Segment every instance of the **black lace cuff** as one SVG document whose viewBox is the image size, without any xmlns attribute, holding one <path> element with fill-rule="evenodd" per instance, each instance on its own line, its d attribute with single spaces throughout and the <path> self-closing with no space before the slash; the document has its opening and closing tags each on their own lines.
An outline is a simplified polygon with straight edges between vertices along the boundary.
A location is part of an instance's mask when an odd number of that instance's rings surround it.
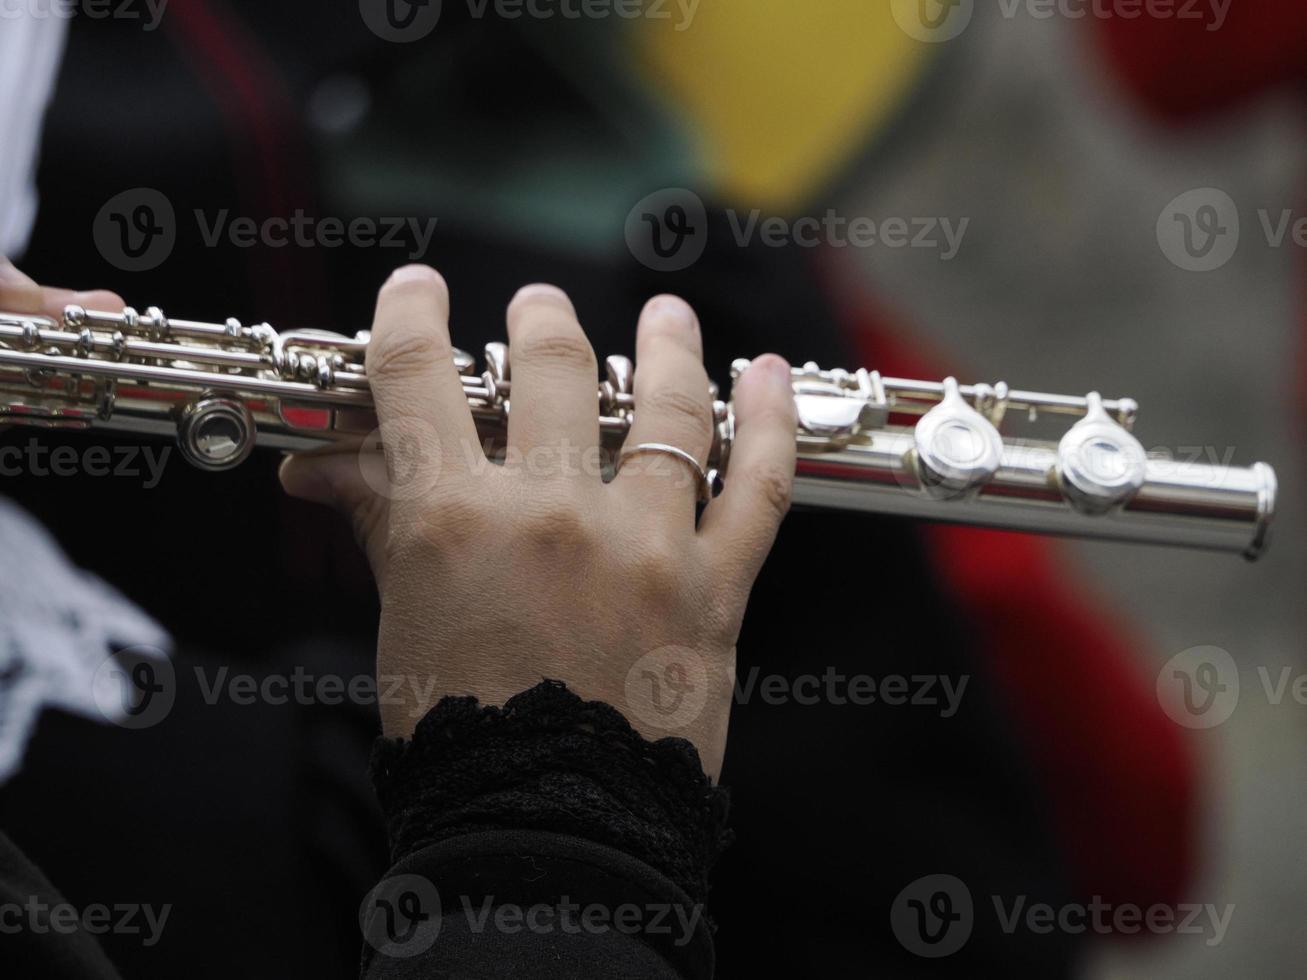
<svg viewBox="0 0 1307 980">
<path fill-rule="evenodd" d="M 621 850 L 662 872 L 699 904 L 707 901 L 708 872 L 729 840 L 727 791 L 710 784 L 691 742 L 674 737 L 650 742 L 634 731 L 621 713 L 603 702 L 584 702 L 561 682 L 548 680 L 511 698 L 503 708 L 480 705 L 475 697 L 445 697 L 420 720 L 411 739 L 378 739 L 372 757 L 372 776 L 385 814 L 395 863 L 420 848 L 466 834 L 497 830 L 534 830 L 567 834 Z"/>
</svg>

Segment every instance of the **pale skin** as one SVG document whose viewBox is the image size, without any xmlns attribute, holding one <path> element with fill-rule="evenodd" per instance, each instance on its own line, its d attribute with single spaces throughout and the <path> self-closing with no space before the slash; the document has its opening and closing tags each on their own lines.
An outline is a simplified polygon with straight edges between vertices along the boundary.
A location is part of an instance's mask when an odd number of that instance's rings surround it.
<svg viewBox="0 0 1307 980">
<path fill-rule="evenodd" d="M 88 309 L 111 310 L 123 309 L 124 302 L 117 294 L 104 290 L 84 291 L 40 286 L 20 271 L 4 257 L 0 255 L 0 309 L 8 312 L 60 317 L 65 305 L 76 304 Z"/>
<path fill-rule="evenodd" d="M 337 508 L 351 519 L 372 566 L 382 600 L 376 671 L 408 680 L 381 706 L 383 729 L 391 737 L 409 736 L 424 712 L 445 695 L 471 695 L 496 706 L 547 677 L 562 680 L 580 696 L 614 705 L 648 738 L 677 735 L 693 741 L 711 778 L 720 773 L 733 691 L 737 640 L 750 591 L 788 507 L 794 472 L 795 411 L 787 363 L 773 354 L 757 358 L 733 388 L 737 430 L 726 487 L 696 521 L 696 486 L 684 463 L 662 456 L 656 465 L 629 465 L 608 485 L 594 467 L 569 463 L 599 447 L 596 358 L 568 296 L 550 285 L 525 286 L 510 303 L 506 319 L 512 369 L 509 458 L 531 459 L 531 465 L 480 465 L 481 443 L 451 357 L 448 287 L 438 273 L 424 266 L 404 266 L 380 290 L 366 363 L 390 474 L 404 473 L 403 484 L 378 479 L 379 457 L 369 452 L 303 454 L 286 458 L 280 474 L 289 494 Z M 704 464 L 712 444 L 711 405 L 698 318 L 682 299 L 660 295 L 646 304 L 637 328 L 634 426 L 626 444 L 659 443 L 680 447 Z M 648 723 L 656 689 L 630 681 L 649 657 L 669 649 L 699 666 L 691 678 L 707 687 L 674 727 Z M 21 311 L 57 313 L 67 302 L 113 309 L 123 305 L 114 295 L 41 290 L 27 280 Z M 0 271 L 0 309 L 9 294 Z"/>
</svg>

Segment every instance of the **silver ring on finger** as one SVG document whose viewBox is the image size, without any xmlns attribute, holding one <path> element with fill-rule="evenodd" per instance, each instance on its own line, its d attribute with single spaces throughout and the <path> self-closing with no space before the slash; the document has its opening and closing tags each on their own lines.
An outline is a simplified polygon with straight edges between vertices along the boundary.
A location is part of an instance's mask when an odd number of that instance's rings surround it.
<svg viewBox="0 0 1307 980">
<path fill-rule="evenodd" d="M 688 466 L 695 477 L 697 486 L 696 491 L 698 503 L 707 503 L 711 498 L 711 480 L 706 470 L 693 455 L 678 447 L 661 443 L 641 443 L 631 447 L 624 447 L 621 451 L 615 467 L 615 474 L 620 472 L 623 466 L 629 459 L 643 455 L 666 455 L 675 458 Z"/>
</svg>

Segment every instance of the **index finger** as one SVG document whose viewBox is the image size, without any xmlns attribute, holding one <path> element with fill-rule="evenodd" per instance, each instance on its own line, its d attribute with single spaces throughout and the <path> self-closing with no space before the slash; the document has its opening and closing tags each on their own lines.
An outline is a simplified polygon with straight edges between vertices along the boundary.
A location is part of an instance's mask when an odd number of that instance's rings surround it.
<svg viewBox="0 0 1307 980">
<path fill-rule="evenodd" d="M 381 288 L 366 357 L 366 370 L 378 421 L 384 434 L 389 427 L 411 433 L 431 431 L 438 437 L 443 461 L 452 464 L 460 458 L 460 449 L 476 443 L 477 435 L 459 373 L 455 366 L 449 330 L 449 294 L 443 278 L 433 269 L 415 264 L 398 269 Z"/>
<path fill-rule="evenodd" d="M 114 312 L 121 310 L 125 304 L 117 294 L 102 290 L 80 292 L 68 289 L 42 287 L 12 264 L 7 258 L 0 256 L 0 311 L 18 314 L 28 314 L 45 316 L 57 320 L 61 318 L 65 307 L 74 304 L 90 309 Z"/>
</svg>

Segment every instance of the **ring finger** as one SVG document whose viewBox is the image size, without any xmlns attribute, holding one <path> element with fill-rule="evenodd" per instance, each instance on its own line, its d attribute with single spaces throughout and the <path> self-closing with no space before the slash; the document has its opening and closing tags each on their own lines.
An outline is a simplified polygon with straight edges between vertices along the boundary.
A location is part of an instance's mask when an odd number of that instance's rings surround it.
<svg viewBox="0 0 1307 980">
<path fill-rule="evenodd" d="M 660 296 L 650 301 L 642 312 L 637 333 L 637 351 L 634 384 L 634 422 L 622 450 L 628 454 L 641 445 L 673 446 L 694 458 L 701 468 L 706 465 L 713 438 L 712 398 L 703 360 L 702 342 L 698 319 L 688 304 L 675 296 Z M 663 512 L 670 506 L 683 509 L 690 515 L 699 491 L 699 479 L 689 463 L 665 452 L 628 455 L 615 482 L 644 498 L 648 506 Z"/>
</svg>

